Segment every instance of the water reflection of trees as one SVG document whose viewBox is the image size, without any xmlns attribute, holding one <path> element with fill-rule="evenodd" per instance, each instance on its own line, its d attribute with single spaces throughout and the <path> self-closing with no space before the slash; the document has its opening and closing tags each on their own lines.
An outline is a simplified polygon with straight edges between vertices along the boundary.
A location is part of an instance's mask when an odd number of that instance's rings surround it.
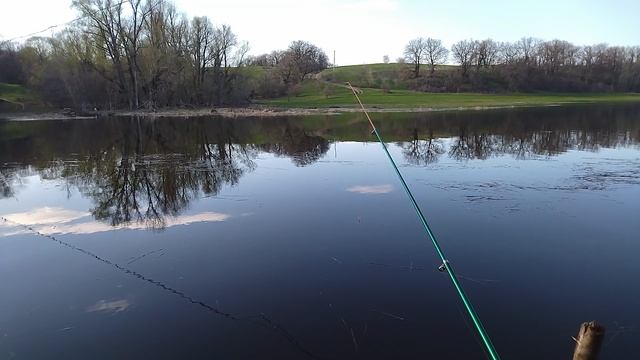
<svg viewBox="0 0 640 360">
<path fill-rule="evenodd" d="M 473 132 L 471 133 L 467 132 L 465 128 L 461 128 L 458 136 L 455 138 L 450 146 L 448 153 L 450 157 L 457 160 L 478 159 L 486 159 L 496 153 L 498 141 L 494 136 L 484 133 Z"/>
<path fill-rule="evenodd" d="M 95 202 L 92 213 L 96 219 L 107 221 L 115 226 L 132 222 L 145 223 L 149 228 L 161 229 L 165 227 L 167 216 L 176 216 L 187 207 L 192 200 L 202 195 L 217 195 L 223 187 L 236 185 L 242 176 L 255 168 L 254 160 L 260 151 L 269 151 L 281 156 L 289 156 L 296 165 L 303 166 L 318 160 L 329 149 L 329 141 L 317 136 L 308 136 L 300 128 L 292 127 L 287 119 L 273 120 L 269 124 L 217 119 L 175 120 L 114 119 L 94 122 L 58 123 L 60 127 L 48 126 L 36 130 L 23 142 L 14 143 L 7 158 L 33 166 L 43 178 L 65 180 L 68 185 L 76 187 Z M 2 190 L 6 197 L 14 195 L 9 181 L 2 181 Z M 267 142 L 256 144 L 254 138 L 265 137 Z M 60 132 L 69 134 L 63 142 Z M 1 180 L 7 178 L 4 167 Z"/>
<path fill-rule="evenodd" d="M 287 125 L 282 136 L 283 141 L 275 143 L 265 144 L 258 147 L 263 151 L 273 153 L 279 156 L 284 156 L 291 157 L 292 161 L 298 166 L 303 166 L 311 164 L 317 161 L 328 151 L 330 146 L 328 141 L 324 138 L 320 136 L 316 136 L 307 134 L 304 128 Z"/>
<path fill-rule="evenodd" d="M 443 141 L 434 137 L 433 129 L 429 129 L 424 139 L 421 139 L 418 129 L 414 127 L 412 139 L 407 142 L 400 142 L 399 144 L 406 159 L 410 164 L 417 165 L 426 165 L 437 162 L 440 156 L 445 153 L 445 147 Z"/>
<path fill-rule="evenodd" d="M 69 181 L 94 200 L 95 206 L 92 211 L 96 219 L 109 221 L 113 226 L 134 221 L 146 223 L 150 228 L 164 228 L 166 215 L 175 216 L 200 194 L 217 194 L 224 184 L 236 185 L 245 171 L 253 169 L 253 163 L 242 146 L 220 146 L 216 144 L 204 144 L 201 159 L 191 159 L 181 154 L 162 156 L 137 154 L 133 155 L 124 155 L 118 159 L 113 158 L 111 154 L 106 155 L 112 158 L 88 158 L 77 167 L 73 166 L 65 170 Z M 94 171 L 83 171 L 92 167 Z"/>
<path fill-rule="evenodd" d="M 235 185 L 246 171 L 251 171 L 255 166 L 253 159 L 255 151 L 251 145 L 233 144 L 234 138 L 232 133 L 218 133 L 214 139 L 203 128 L 193 133 L 192 142 L 187 142 L 183 148 L 164 148 L 164 144 L 171 143 L 162 130 L 144 128 L 150 124 L 137 118 L 136 126 L 123 129 L 121 146 L 90 154 L 76 161 L 64 161 L 59 176 L 78 187 L 82 193 L 91 197 L 95 204 L 92 213 L 96 219 L 108 221 L 114 226 L 131 222 L 144 222 L 149 228 L 162 229 L 166 224 L 166 216 L 176 216 L 195 198 L 201 194 L 216 195 L 225 184 Z"/>
<path fill-rule="evenodd" d="M 17 180 L 17 173 L 15 168 L 7 167 L 0 167 L 0 199 L 12 197 L 14 194 L 14 187 Z"/>
<path fill-rule="evenodd" d="M 373 141 L 367 123 L 349 115 L 345 117 L 327 117 L 314 120 L 293 118 L 177 119 L 111 119 L 84 121 L 0 123 L 0 197 L 14 197 L 16 186 L 27 173 L 38 172 L 43 178 L 64 180 L 69 187 L 75 187 L 94 201 L 93 213 L 95 217 L 115 225 L 136 221 L 145 223 L 152 228 L 163 228 L 167 217 L 179 214 L 196 198 L 203 195 L 217 195 L 224 187 L 236 185 L 244 175 L 255 168 L 254 160 L 261 151 L 290 159 L 297 166 L 308 165 L 322 158 L 329 148 L 329 139 L 348 141 Z M 376 114 L 379 127 L 385 139 L 399 145 L 407 162 L 416 165 L 430 165 L 446 155 L 460 161 L 510 155 L 520 159 L 543 156 L 553 156 L 571 149 L 594 151 L 602 147 L 632 146 L 640 143 L 640 107 L 597 107 L 416 114 Z"/>
<path fill-rule="evenodd" d="M 384 124 L 384 135 L 391 134 L 396 137 L 410 138 L 410 140 L 399 142 L 407 162 L 418 165 L 427 165 L 437 161 L 441 153 L 446 152 L 450 158 L 461 161 L 465 160 L 486 159 L 495 156 L 511 155 L 518 159 L 524 159 L 542 156 L 553 156 L 570 150 L 595 151 L 599 149 L 633 145 L 640 143 L 640 110 L 637 105 L 629 107 L 594 107 L 543 109 L 521 109 L 509 111 L 487 111 L 480 113 L 452 113 L 407 115 L 414 116 L 411 132 L 399 122 L 390 121 Z M 448 146 L 442 145 L 443 138 Z"/>
</svg>

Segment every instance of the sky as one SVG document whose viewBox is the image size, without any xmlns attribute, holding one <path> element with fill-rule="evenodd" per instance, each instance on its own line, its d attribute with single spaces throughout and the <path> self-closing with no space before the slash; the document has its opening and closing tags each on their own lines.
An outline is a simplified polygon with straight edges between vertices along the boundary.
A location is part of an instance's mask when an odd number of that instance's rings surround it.
<svg viewBox="0 0 640 360">
<path fill-rule="evenodd" d="M 514 41 L 524 36 L 531 36 L 547 40 L 556 39 L 566 40 L 578 45 L 601 43 L 616 45 L 640 45 L 640 0 L 513 0 L 509 1 L 485 0 L 479 1 L 373 0 L 173 0 L 178 9 L 190 16 L 208 16 L 214 23 L 230 25 L 240 40 L 249 42 L 251 54 L 259 54 L 285 48 L 293 40 L 306 40 L 324 49 L 332 62 L 335 50 L 337 65 L 344 65 L 382 62 L 383 56 L 388 55 L 393 60 L 401 56 L 406 42 L 417 37 L 430 37 L 441 39 L 447 47 L 459 40 L 491 38 L 498 41 Z M 74 19 L 78 15 L 70 6 L 71 0 L 25 0 L 15 1 L 3 0 L 0 13 L 0 40 L 26 35 Z M 41 33 L 47 36 L 60 27 Z"/>
</svg>

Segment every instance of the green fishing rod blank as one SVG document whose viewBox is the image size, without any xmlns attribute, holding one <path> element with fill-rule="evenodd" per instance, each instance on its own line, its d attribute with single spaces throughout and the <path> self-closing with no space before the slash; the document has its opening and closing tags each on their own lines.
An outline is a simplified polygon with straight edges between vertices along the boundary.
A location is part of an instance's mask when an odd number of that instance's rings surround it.
<svg viewBox="0 0 640 360">
<path fill-rule="evenodd" d="M 501 360 L 491 341 L 488 334 L 484 328 L 468 297 L 464 291 L 453 268 L 447 259 L 442 249 L 416 200 L 394 160 L 389 152 L 385 143 L 370 117 L 359 97 L 356 91 L 350 83 L 346 84 L 351 90 L 368 120 L 374 134 L 381 145 L 412 204 L 414 209 L 422 224 L 424 229 L 432 243 L 442 263 L 439 268 L 440 271 L 447 273 L 453 285 L 476 329 L 491 360 Z"/>
</svg>

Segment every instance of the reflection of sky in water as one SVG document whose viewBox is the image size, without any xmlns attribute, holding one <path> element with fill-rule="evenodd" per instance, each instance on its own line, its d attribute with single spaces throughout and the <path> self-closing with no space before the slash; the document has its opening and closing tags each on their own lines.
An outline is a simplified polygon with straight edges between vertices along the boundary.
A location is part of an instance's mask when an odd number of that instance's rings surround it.
<svg viewBox="0 0 640 360">
<path fill-rule="evenodd" d="M 146 224 L 138 222 L 122 224 L 114 226 L 94 220 L 89 213 L 85 213 L 56 208 L 43 207 L 27 212 L 19 213 L 3 214 L 4 218 L 15 224 L 28 225 L 35 231 L 40 233 L 49 235 L 54 234 L 86 234 L 123 229 L 143 230 L 149 228 Z M 169 227 L 179 225 L 186 225 L 198 222 L 214 222 L 225 221 L 231 216 L 227 214 L 208 212 L 202 212 L 204 213 L 189 215 L 179 215 L 168 219 L 164 227 Z M 14 233 L 4 233 L 5 237 Z"/>
<path fill-rule="evenodd" d="M 100 300 L 94 304 L 86 308 L 86 312 L 99 312 L 118 313 L 124 311 L 131 305 L 129 301 L 125 299 L 119 300 L 111 300 L 113 301 Z"/>
<path fill-rule="evenodd" d="M 13 196 L 0 199 L 0 215 L 73 247 L 68 246 L 9 223 L 0 222 L 0 330 L 0 358 L 11 351 L 24 358 L 86 358 L 87 354 L 104 354 L 104 358 L 210 358 L 304 358 L 307 350 L 321 358 L 482 358 L 482 352 L 468 328 L 451 286 L 437 269 L 438 261 L 378 143 L 345 141 L 322 145 L 319 158 L 299 154 L 307 145 L 253 149 L 252 164 L 236 181 L 223 182 L 217 191 L 206 193 L 200 189 L 176 210 L 164 213 L 161 229 L 133 220 L 112 226 L 109 218 L 98 219 L 91 214 L 100 199 L 92 189 L 78 189 L 77 182 L 37 169 L 13 178 L 19 183 Z M 436 138 L 438 147 L 428 156 L 409 157 L 407 141 L 388 145 L 503 357 L 529 359 L 570 357 L 571 339 L 581 322 L 595 319 L 607 325 L 613 339 L 603 350 L 608 358 L 633 358 L 640 318 L 634 305 L 640 298 L 640 288 L 631 286 L 640 272 L 637 216 L 640 212 L 640 152 L 635 144 L 589 151 L 575 150 L 521 157 L 519 152 L 475 152 L 450 153 L 456 137 Z M 178 174 L 193 176 L 184 158 L 181 164 L 156 160 L 165 169 L 175 165 Z M 169 181 L 166 173 L 150 183 L 161 186 Z M 418 143 L 409 152 L 428 150 L 430 144 Z M 515 330 L 527 324 L 527 335 Z M 540 346 L 531 350 L 532 335 Z M 199 161 L 199 174 L 207 168 Z M 167 194 L 180 194 L 169 187 Z"/>
<path fill-rule="evenodd" d="M 384 184 L 382 185 L 359 185 L 348 187 L 346 191 L 355 193 L 366 194 L 384 194 L 392 192 L 394 189 L 393 185 L 389 184 Z"/>
</svg>

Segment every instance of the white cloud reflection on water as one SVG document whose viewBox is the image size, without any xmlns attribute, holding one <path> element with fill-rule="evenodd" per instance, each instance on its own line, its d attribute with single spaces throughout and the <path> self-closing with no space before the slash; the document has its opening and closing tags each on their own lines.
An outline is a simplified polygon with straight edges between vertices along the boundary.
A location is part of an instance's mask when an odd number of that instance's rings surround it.
<svg viewBox="0 0 640 360">
<path fill-rule="evenodd" d="M 134 222 L 113 226 L 107 223 L 94 220 L 89 212 L 84 212 L 52 207 L 42 207 L 26 212 L 1 215 L 10 222 L 0 222 L 0 236 L 10 236 L 28 232 L 27 230 L 14 226 L 18 224 L 31 227 L 33 230 L 45 235 L 62 234 L 90 234 L 123 229 L 136 230 L 141 230 L 148 229 L 148 225 L 143 222 Z M 229 214 L 214 212 L 203 212 L 203 213 L 170 217 L 166 219 L 165 228 L 178 225 L 186 225 L 201 222 L 218 222 L 225 221 L 232 216 Z"/>
<path fill-rule="evenodd" d="M 27 225 L 44 225 L 60 223 L 67 223 L 90 215 L 91 213 L 52 207 L 42 207 L 30 211 L 3 215 L 7 219 L 16 223 Z"/>
<path fill-rule="evenodd" d="M 355 193 L 364 194 L 386 194 L 394 191 L 393 185 L 389 184 L 384 184 L 380 185 L 358 185 L 347 188 L 346 191 Z"/>
<path fill-rule="evenodd" d="M 120 300 L 116 300 L 112 301 L 100 300 L 94 304 L 86 308 L 86 312 L 99 312 L 118 313 L 126 310 L 131 304 L 128 300 L 124 299 Z"/>
</svg>

